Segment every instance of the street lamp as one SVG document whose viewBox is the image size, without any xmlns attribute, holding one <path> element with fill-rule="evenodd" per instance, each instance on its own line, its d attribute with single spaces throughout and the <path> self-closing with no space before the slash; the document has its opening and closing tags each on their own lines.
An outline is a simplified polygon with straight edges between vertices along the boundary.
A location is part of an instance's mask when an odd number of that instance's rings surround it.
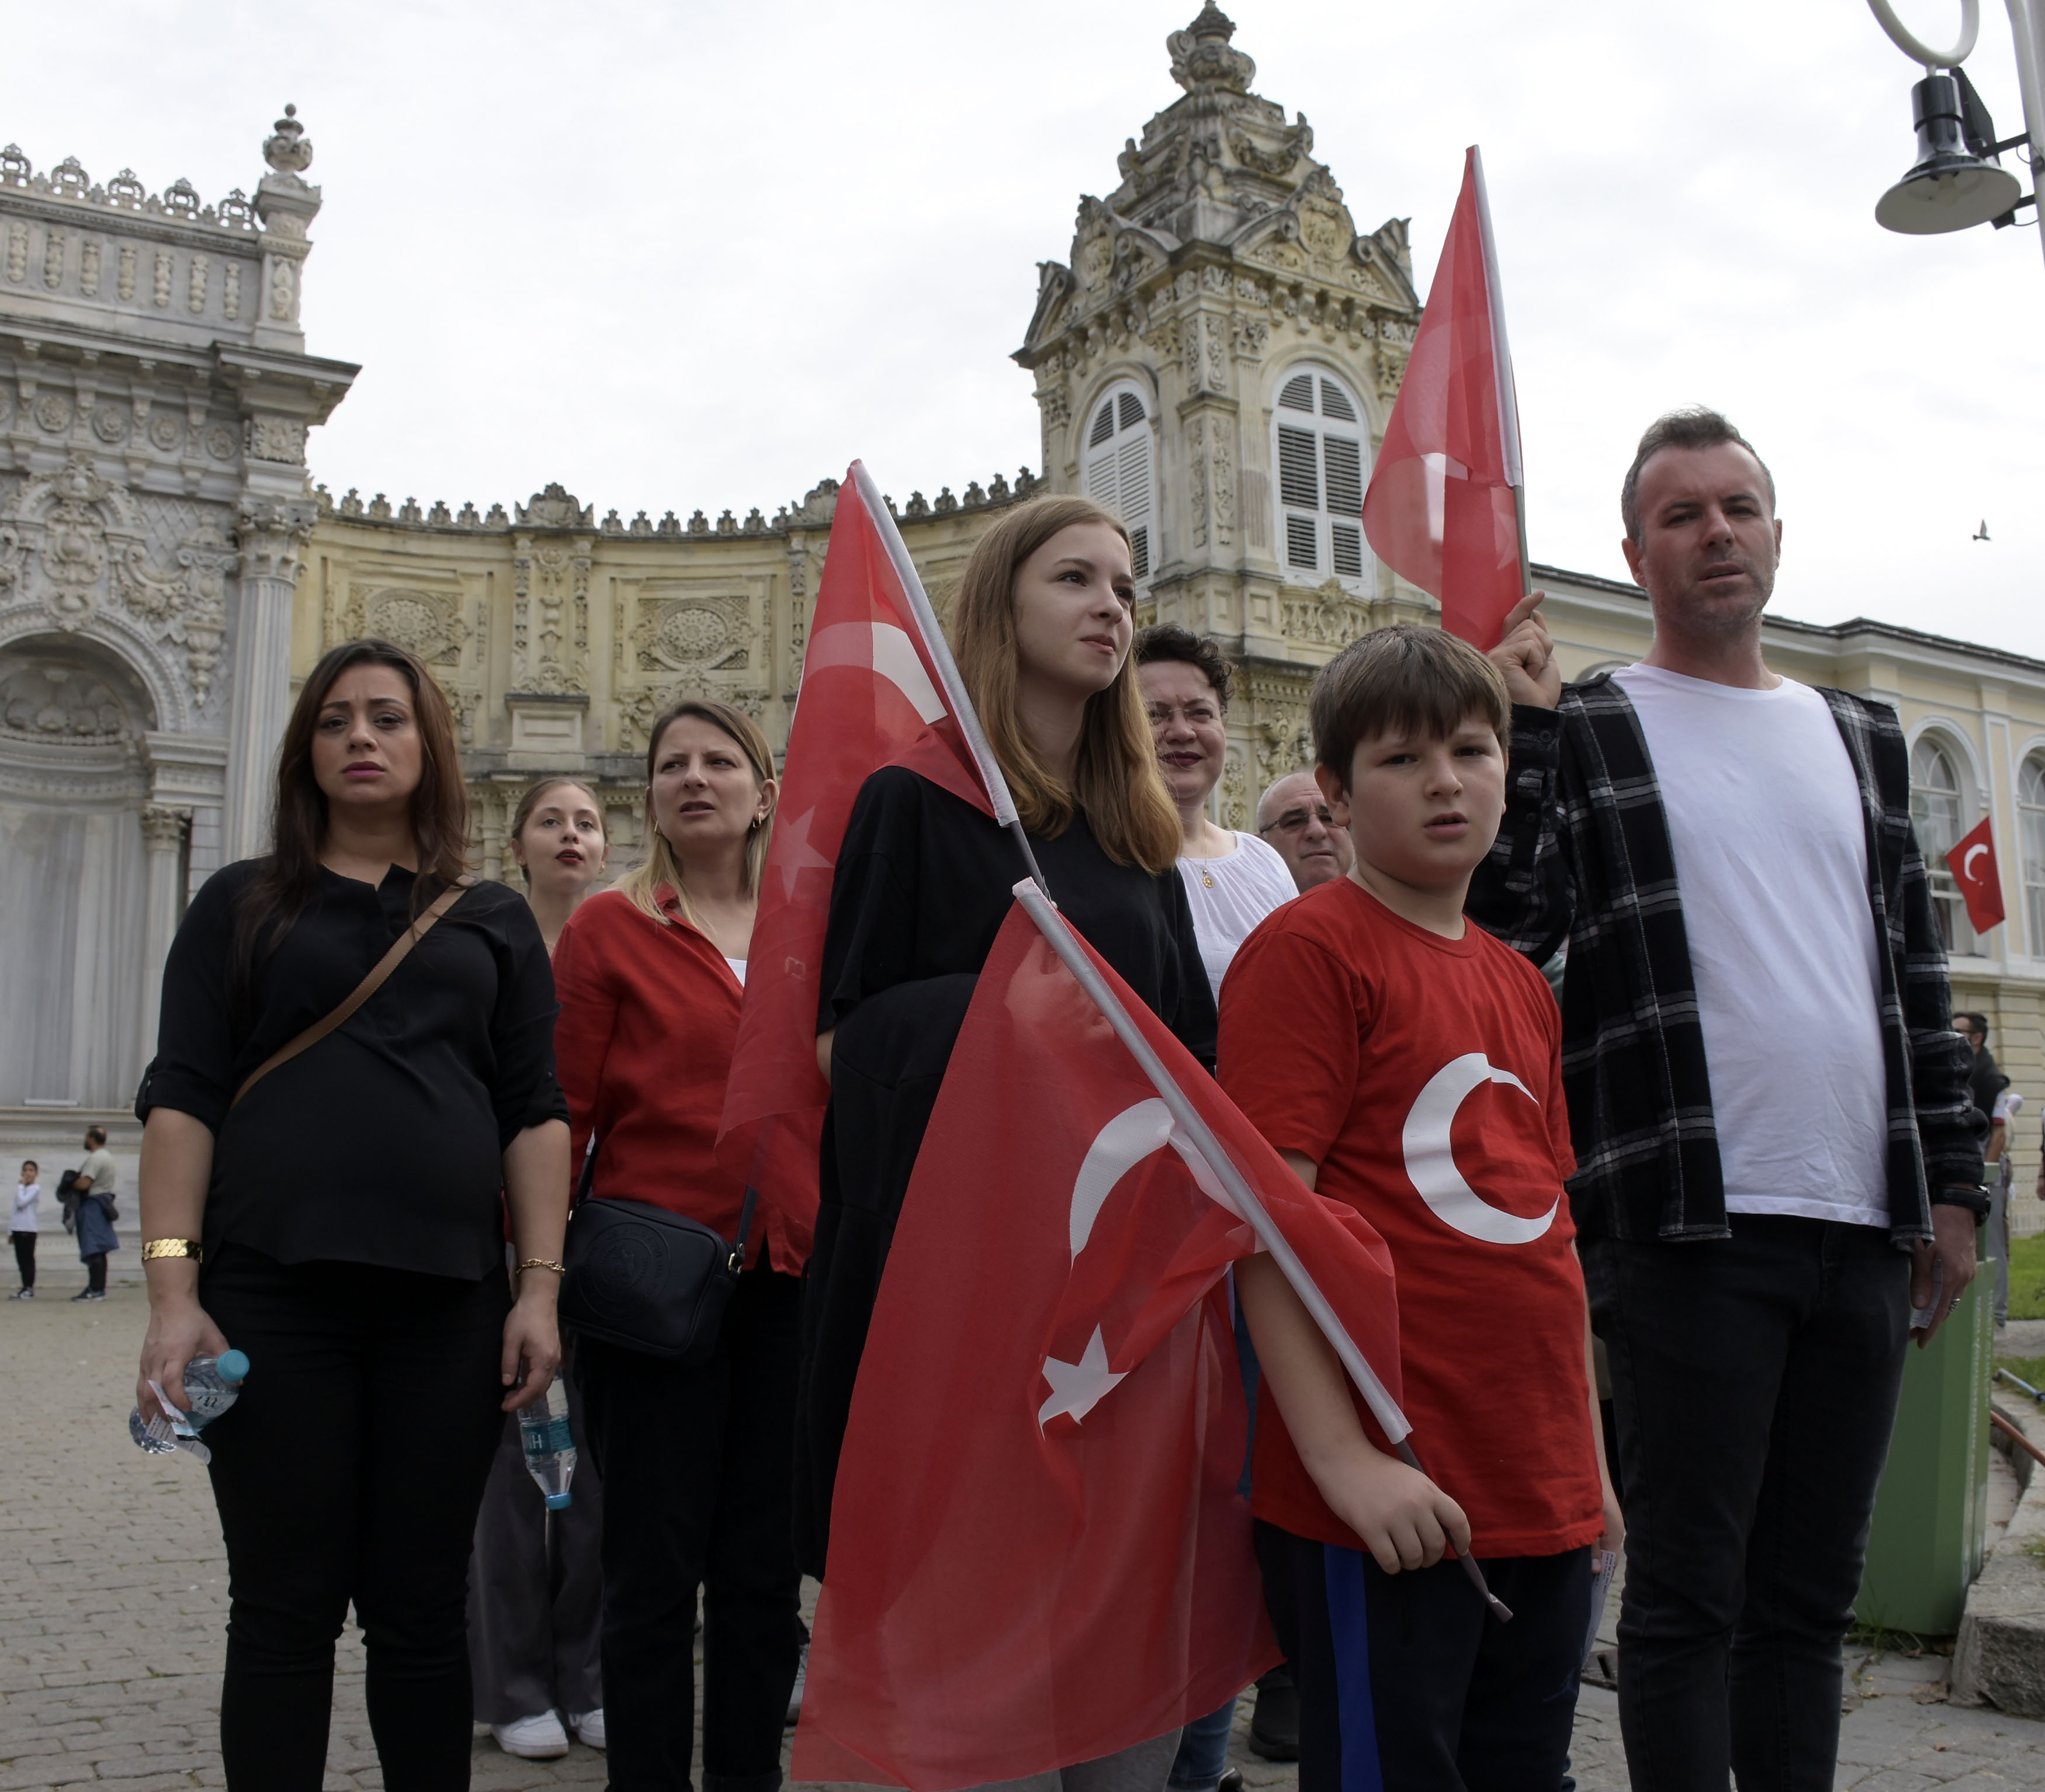
<svg viewBox="0 0 2045 1792">
<path fill-rule="evenodd" d="M 1889 0 L 1869 0 L 1870 10 L 1896 46 L 1928 71 L 1912 91 L 1919 154 L 1911 169 L 1884 195 L 1876 206 L 1877 222 L 1889 229 L 1909 234 L 1944 233 L 1988 222 L 2000 229 L 2012 223 L 2019 206 L 2036 207 L 2036 194 L 2024 195 L 2017 179 L 1998 165 L 2001 152 L 2029 145 L 2035 188 L 2036 146 L 2045 142 L 2045 0 L 2007 0 L 2027 131 L 1997 142 L 1990 115 L 1960 66 L 1975 46 L 1979 28 L 1979 0 L 1961 0 L 1960 37 L 1950 51 L 1928 47 L 1903 25 Z"/>
</svg>

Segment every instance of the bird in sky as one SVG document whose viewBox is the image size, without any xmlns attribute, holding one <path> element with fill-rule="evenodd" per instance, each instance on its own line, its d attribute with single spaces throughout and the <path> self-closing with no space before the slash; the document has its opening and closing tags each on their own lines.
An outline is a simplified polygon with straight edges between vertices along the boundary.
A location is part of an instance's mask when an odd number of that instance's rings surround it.
<svg viewBox="0 0 2045 1792">
<path fill-rule="evenodd" d="M 1985 520 L 1982 519 L 1978 531 L 1970 538 L 1975 541 L 1985 541 L 1990 540 Z"/>
</svg>

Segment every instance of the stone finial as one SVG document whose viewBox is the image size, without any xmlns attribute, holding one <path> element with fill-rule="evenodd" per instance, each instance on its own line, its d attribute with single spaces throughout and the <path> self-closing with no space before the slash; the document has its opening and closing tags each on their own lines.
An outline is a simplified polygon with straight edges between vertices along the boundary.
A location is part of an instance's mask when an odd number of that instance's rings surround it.
<svg viewBox="0 0 2045 1792">
<path fill-rule="evenodd" d="M 1256 71 L 1254 60 L 1230 45 L 1236 26 L 1211 1 L 1208 1 L 1186 29 L 1170 34 L 1167 40 L 1173 80 L 1188 91 L 1216 88 L 1246 94 Z"/>
<path fill-rule="evenodd" d="M 295 104 L 287 104 L 283 117 L 275 121 L 273 133 L 263 144 L 263 154 L 268 164 L 279 173 L 302 174 L 314 158 L 314 145 L 305 137 L 304 126 L 297 121 Z"/>
</svg>

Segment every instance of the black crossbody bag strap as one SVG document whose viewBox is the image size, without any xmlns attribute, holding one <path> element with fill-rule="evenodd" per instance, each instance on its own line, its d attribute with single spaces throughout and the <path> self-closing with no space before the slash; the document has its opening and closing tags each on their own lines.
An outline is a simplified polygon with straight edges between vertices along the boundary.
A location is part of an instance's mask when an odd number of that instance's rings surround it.
<svg viewBox="0 0 2045 1792">
<path fill-rule="evenodd" d="M 749 1184 L 743 1200 L 738 1231 L 727 1264 L 734 1274 L 743 1269 L 746 1256 L 751 1227 L 755 1216 L 757 1201 L 757 1190 Z M 593 1127 L 585 1152 L 584 1159 L 570 1208 L 571 1212 L 590 1198 L 599 1145 L 598 1136 Z"/>
</svg>

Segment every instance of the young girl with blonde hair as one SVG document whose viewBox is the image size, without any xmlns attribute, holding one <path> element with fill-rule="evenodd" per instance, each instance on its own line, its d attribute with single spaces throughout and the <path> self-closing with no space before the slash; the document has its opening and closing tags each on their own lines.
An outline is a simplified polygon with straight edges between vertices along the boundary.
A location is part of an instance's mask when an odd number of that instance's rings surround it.
<svg viewBox="0 0 2045 1792">
<path fill-rule="evenodd" d="M 830 1495 L 856 1374 L 895 1218 L 976 980 L 1026 869 L 1014 838 L 984 813 L 903 765 L 869 777 L 856 802 L 836 865 L 820 986 L 818 1058 L 834 1085 L 823 1135 L 818 1230 L 805 1295 L 803 1380 L 798 1437 L 797 1538 L 805 1569 L 821 1576 L 826 1564 Z M 1181 835 L 1130 659 L 1135 589 L 1126 532 L 1111 514 L 1084 497 L 1057 495 L 1019 505 L 980 539 L 967 566 L 954 603 L 953 646 L 959 668 L 1053 896 L 1065 915 L 1197 1056 L 1212 1064 L 1216 1013 L 1176 864 Z M 1177 1732 L 1103 1764 L 1119 1792 L 1164 1786 Z"/>
</svg>

